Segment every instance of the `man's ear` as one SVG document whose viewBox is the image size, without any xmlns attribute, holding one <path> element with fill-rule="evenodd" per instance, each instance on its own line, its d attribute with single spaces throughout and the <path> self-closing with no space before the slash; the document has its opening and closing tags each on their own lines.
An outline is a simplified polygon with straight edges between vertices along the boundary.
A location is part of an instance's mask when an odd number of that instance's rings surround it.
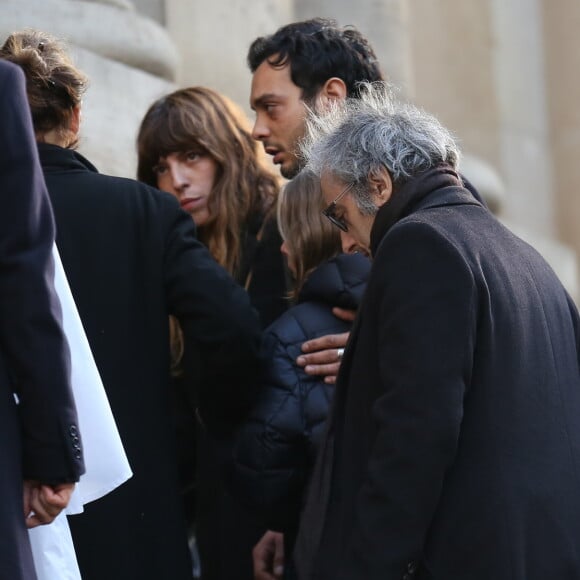
<svg viewBox="0 0 580 580">
<path fill-rule="evenodd" d="M 334 101 L 341 101 L 347 98 L 347 88 L 345 82 L 341 79 L 337 77 L 332 77 L 326 81 L 318 94 L 318 99 L 321 104 L 325 106 Z"/>
<path fill-rule="evenodd" d="M 369 176 L 369 183 L 371 190 L 371 192 L 376 199 L 378 208 L 389 200 L 392 194 L 393 189 L 393 185 L 391 177 L 387 169 L 384 166 L 374 171 Z"/>
</svg>

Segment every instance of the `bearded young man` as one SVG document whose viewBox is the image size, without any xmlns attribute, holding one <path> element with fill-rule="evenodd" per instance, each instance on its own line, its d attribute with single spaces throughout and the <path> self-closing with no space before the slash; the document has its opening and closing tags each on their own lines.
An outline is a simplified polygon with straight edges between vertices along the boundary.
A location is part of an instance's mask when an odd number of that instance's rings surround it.
<svg viewBox="0 0 580 580">
<path fill-rule="evenodd" d="M 250 47 L 247 59 L 252 75 L 250 104 L 256 115 L 252 136 L 263 143 L 266 152 L 273 157 L 273 162 L 278 165 L 283 176 L 290 179 L 300 171 L 302 163 L 299 153 L 300 141 L 305 134 L 307 114 L 310 108 L 324 108 L 331 101 L 358 96 L 358 83 L 365 81 L 371 82 L 384 80 L 375 54 L 367 39 L 354 27 L 340 27 L 332 20 L 317 18 L 283 26 L 274 35 L 257 38 Z"/>
<path fill-rule="evenodd" d="M 300 143 L 305 134 L 308 112 L 312 109 L 326 109 L 331 103 L 358 96 L 358 83 L 365 81 L 378 81 L 384 79 L 377 58 L 368 40 L 354 27 L 339 27 L 334 20 L 317 18 L 285 25 L 271 35 L 257 38 L 250 46 L 247 61 L 252 74 L 250 105 L 256 115 L 252 136 L 262 143 L 267 154 L 271 155 L 274 164 L 279 165 L 281 174 L 290 180 L 301 170 L 303 162 L 299 152 Z M 327 335 L 304 343 L 302 347 L 304 354 L 296 361 L 308 374 L 324 376 L 327 383 L 334 383 L 349 333 Z M 281 572 L 274 573 L 274 566 L 281 571 L 283 561 L 281 535 L 267 534 L 254 550 L 254 567 L 257 580 L 268 580 L 280 577 Z M 334 313 L 340 318 L 352 321 L 354 313 L 337 308 Z M 345 250 L 351 253 L 362 250 L 354 246 Z"/>
</svg>

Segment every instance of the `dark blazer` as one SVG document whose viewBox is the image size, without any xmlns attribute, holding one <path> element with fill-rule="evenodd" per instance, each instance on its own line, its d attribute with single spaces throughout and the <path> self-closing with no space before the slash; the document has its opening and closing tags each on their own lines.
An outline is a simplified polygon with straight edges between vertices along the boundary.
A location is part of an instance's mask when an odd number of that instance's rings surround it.
<svg viewBox="0 0 580 580">
<path fill-rule="evenodd" d="M 39 150 L 58 229 L 57 243 L 73 294 L 134 474 L 133 478 L 112 493 L 86 507 L 84 514 L 69 518 L 84 580 L 190 579 L 191 573 L 177 475 L 175 432 L 169 397 L 168 315 L 175 315 L 183 331 L 190 375 L 195 377 L 195 395 L 206 420 L 227 423 L 242 418 L 254 391 L 260 331 L 257 317 L 251 308 L 245 291 L 218 265 L 195 236 L 195 225 L 173 196 L 132 180 L 100 175 L 88 161 L 74 151 L 40 143 Z"/>
<path fill-rule="evenodd" d="M 61 327 L 60 306 L 53 287 L 54 271 L 52 252 L 54 237 L 54 223 L 38 159 L 27 102 L 24 78 L 20 68 L 0 60 L 0 191 L 3 199 L 0 217 L 0 498 L 0 577 L 12 580 L 30 580 L 35 578 L 23 511 L 23 478 L 51 484 L 77 481 L 83 470 L 82 452 L 76 423 L 77 419 L 69 381 L 70 365 L 68 349 Z M 13 393 L 17 393 L 19 405 L 15 402 Z"/>
<path fill-rule="evenodd" d="M 440 169 L 428 172 L 401 189 L 378 212 L 371 235 L 374 262 L 366 294 L 340 369 L 329 436 L 319 462 L 297 551 L 297 564 L 304 562 L 301 578 L 340 580 L 399 580 L 413 577 L 437 580 L 535 580 L 580 578 L 580 402 L 578 312 L 555 275 L 538 253 L 510 232 L 464 190 L 451 170 Z"/>
<path fill-rule="evenodd" d="M 359 254 L 349 255 L 341 254 L 318 267 L 307 279 L 300 293 L 297 303 L 280 317 L 265 331 L 262 342 L 262 355 L 265 361 L 262 389 L 255 407 L 237 435 L 231 479 L 232 492 L 261 515 L 269 528 L 284 531 L 287 536 L 295 533 L 304 493 L 314 462 L 334 391 L 334 385 L 327 385 L 321 378 L 308 375 L 295 362 L 305 341 L 325 335 L 349 331 L 351 324 L 341 320 L 331 313 L 334 306 L 356 310 L 361 302 L 370 268 L 370 261 Z"/>
</svg>

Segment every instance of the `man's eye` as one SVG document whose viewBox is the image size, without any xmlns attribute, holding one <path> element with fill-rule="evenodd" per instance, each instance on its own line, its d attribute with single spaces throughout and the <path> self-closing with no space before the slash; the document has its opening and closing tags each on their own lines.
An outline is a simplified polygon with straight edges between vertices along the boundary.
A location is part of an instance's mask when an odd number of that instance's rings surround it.
<svg viewBox="0 0 580 580">
<path fill-rule="evenodd" d="M 186 153 L 186 159 L 189 161 L 195 161 L 200 157 L 200 153 L 195 151 L 190 151 Z"/>
<path fill-rule="evenodd" d="M 163 165 L 157 164 L 159 165 L 155 165 L 152 169 L 154 174 L 158 175 L 162 175 L 167 169 L 167 167 Z"/>
<path fill-rule="evenodd" d="M 277 105 L 277 104 L 272 103 L 270 104 L 266 104 L 265 107 L 264 107 L 267 113 L 271 113 L 276 109 Z"/>
</svg>

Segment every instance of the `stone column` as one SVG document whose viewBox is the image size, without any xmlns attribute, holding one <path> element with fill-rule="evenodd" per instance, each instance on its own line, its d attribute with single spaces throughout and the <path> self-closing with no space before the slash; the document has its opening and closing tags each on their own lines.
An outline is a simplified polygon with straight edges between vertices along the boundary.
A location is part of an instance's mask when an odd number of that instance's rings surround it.
<svg viewBox="0 0 580 580">
<path fill-rule="evenodd" d="M 563 239 L 574 247 L 577 253 L 580 251 L 580 78 L 578 74 L 580 70 L 580 52 L 578 40 L 578 24 L 580 20 L 580 4 L 575 0 L 562 0 L 556 3 L 552 1 L 544 0 L 541 8 L 544 25 L 546 82 L 549 92 L 548 98 L 550 133 L 547 145 L 550 149 L 553 168 L 552 180 L 557 211 L 556 220 Z"/>
<path fill-rule="evenodd" d="M 165 24 L 166 15 L 165 0 L 131 0 L 138 12 L 142 15 L 152 19 L 162 26 L 166 25 Z"/>
<path fill-rule="evenodd" d="M 246 64 L 246 56 L 250 44 L 258 36 L 271 33 L 284 23 L 292 20 L 292 0 L 209 0 L 165 0 L 166 8 L 166 24 L 168 32 L 176 44 L 182 57 L 182 64 L 177 81 L 182 86 L 204 85 L 222 92 L 249 111 L 248 104 L 251 76 Z"/>
<path fill-rule="evenodd" d="M 389 81 L 401 88 L 404 94 L 412 95 L 414 91 L 411 70 L 409 44 L 409 27 L 407 7 L 409 3 L 404 0 L 359 0 L 355 3 L 351 0 L 295 0 L 295 11 L 296 21 L 320 16 L 336 19 L 339 25 L 355 25 L 370 42 L 374 49 L 381 64 L 383 72 Z"/>
<path fill-rule="evenodd" d="M 489 1 L 457 2 L 453 0 L 414 0 L 410 3 L 410 37 L 415 90 L 414 99 L 417 104 L 435 115 L 460 138 L 463 150 L 482 159 L 486 163 L 497 168 L 499 161 L 497 132 L 499 124 L 497 101 L 494 89 L 494 71 L 491 55 L 493 48 Z"/>
<path fill-rule="evenodd" d="M 544 52 L 544 38 L 540 0 L 492 0 L 492 22 L 495 41 L 494 58 L 495 78 L 500 118 L 500 170 L 505 180 L 508 193 L 506 197 L 506 217 L 545 236 L 554 236 L 555 230 L 552 166 L 552 155 L 550 149 Z"/>
<path fill-rule="evenodd" d="M 162 27 L 137 13 L 129 0 L 110 0 L 90 1 L 68 0 L 2 0 L 0 11 L 0 37 L 3 41 L 10 32 L 27 28 L 40 29 L 67 41 L 74 61 L 89 77 L 90 85 L 83 103 L 83 113 L 79 151 L 84 154 L 104 173 L 134 177 L 136 170 L 135 138 L 138 125 L 148 105 L 158 96 L 173 88 L 179 61 L 179 56 L 172 41 Z"/>
</svg>

